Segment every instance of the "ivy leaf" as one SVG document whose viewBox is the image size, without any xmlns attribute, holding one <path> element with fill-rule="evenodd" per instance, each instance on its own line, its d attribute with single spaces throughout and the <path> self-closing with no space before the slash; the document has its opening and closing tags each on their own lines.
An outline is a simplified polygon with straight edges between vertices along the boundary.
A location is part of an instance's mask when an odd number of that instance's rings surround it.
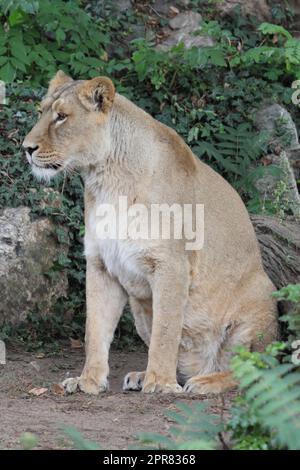
<svg viewBox="0 0 300 470">
<path fill-rule="evenodd" d="M 0 70 L 0 80 L 2 80 L 6 83 L 9 83 L 13 81 L 15 77 L 16 73 L 17 72 L 9 60 Z"/>
<path fill-rule="evenodd" d="M 21 62 L 25 64 L 29 64 L 26 47 L 25 46 L 20 37 L 13 37 L 11 40 L 11 52 L 13 56 Z"/>
</svg>

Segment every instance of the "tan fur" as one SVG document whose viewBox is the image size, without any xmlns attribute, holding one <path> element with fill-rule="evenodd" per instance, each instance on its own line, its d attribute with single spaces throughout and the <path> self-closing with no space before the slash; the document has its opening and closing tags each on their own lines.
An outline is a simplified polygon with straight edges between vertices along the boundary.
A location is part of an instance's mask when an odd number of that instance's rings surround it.
<svg viewBox="0 0 300 470">
<path fill-rule="evenodd" d="M 235 384 L 227 370 L 232 348 L 239 344 L 258 349 L 276 337 L 277 326 L 275 301 L 270 297 L 274 287 L 264 272 L 254 231 L 243 203 L 237 193 L 222 177 L 196 158 L 177 133 L 156 120 L 125 98 L 115 93 L 113 85 L 109 79 L 101 77 L 88 81 L 74 81 L 58 74 L 51 82 L 40 120 L 24 140 L 24 147 L 35 149 L 28 158 L 36 175 L 47 179 L 62 171 L 81 170 L 85 180 L 85 251 L 87 259 L 87 294 L 86 361 L 81 377 L 68 380 L 65 385 L 70 392 L 78 387 L 88 393 L 97 393 L 107 388 L 109 346 L 125 303 L 129 299 L 138 332 L 149 347 L 148 366 L 145 372 L 128 374 L 124 381 L 124 390 L 143 388 L 143 392 L 166 391 L 178 392 L 182 390 L 177 381 L 183 385 L 185 391 L 199 393 L 220 392 Z M 128 196 L 129 204 L 140 203 L 150 208 L 150 204 L 204 204 L 205 212 L 204 248 L 199 251 L 186 251 L 185 240 L 97 240 L 95 225 L 97 204 L 104 203 L 118 205 L 118 196 Z"/>
</svg>

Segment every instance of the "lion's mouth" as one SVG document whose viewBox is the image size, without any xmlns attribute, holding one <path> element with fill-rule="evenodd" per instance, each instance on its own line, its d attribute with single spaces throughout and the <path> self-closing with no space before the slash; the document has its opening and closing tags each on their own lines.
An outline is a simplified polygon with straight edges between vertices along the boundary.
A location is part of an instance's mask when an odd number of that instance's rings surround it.
<svg viewBox="0 0 300 470">
<path fill-rule="evenodd" d="M 63 166 L 59 163 L 46 163 L 42 165 L 39 164 L 35 162 L 32 162 L 32 166 L 33 165 L 41 169 L 49 169 L 54 170 L 58 170 Z"/>
<path fill-rule="evenodd" d="M 38 162 L 32 161 L 31 164 L 31 170 L 34 176 L 38 178 L 40 180 L 44 180 L 48 182 L 60 172 L 64 168 L 62 164 L 57 162 L 49 162 L 47 163 L 45 162 L 41 164 Z"/>
</svg>

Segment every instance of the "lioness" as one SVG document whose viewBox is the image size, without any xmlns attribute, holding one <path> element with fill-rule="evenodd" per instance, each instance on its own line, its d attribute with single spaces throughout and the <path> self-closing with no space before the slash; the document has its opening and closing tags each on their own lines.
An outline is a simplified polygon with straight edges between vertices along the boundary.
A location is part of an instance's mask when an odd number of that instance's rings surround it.
<svg viewBox="0 0 300 470">
<path fill-rule="evenodd" d="M 264 271 L 256 238 L 246 208 L 236 191 L 218 174 L 197 158 L 175 131 L 154 119 L 127 99 L 116 93 L 112 81 L 104 76 L 77 82 L 60 71 L 51 80 L 47 94 L 41 105 L 41 117 L 25 139 L 23 145 L 33 173 L 40 178 L 49 179 L 64 170 L 75 169 L 81 171 L 85 182 L 85 252 L 87 264 L 86 286 L 87 308 L 86 335 L 86 360 L 81 377 L 66 379 L 65 386 L 70 393 L 78 389 L 95 395 L 108 389 L 108 360 L 110 345 L 125 304 L 129 300 L 138 333 L 149 348 L 147 371 L 127 373 L 123 385 L 123 390 L 141 390 L 145 392 L 168 392 L 219 393 L 235 384 L 228 369 L 232 348 L 239 344 L 254 349 L 262 348 L 277 335 L 276 304 L 270 295 L 275 288 Z M 97 207 L 101 204 L 119 205 L 119 196 L 127 196 L 129 206 L 138 203 L 150 208 L 151 204 L 204 204 L 204 244 L 202 250 L 186 250 L 185 238 L 136 239 L 132 237 L 112 239 L 100 239 L 97 235 Z"/>
</svg>

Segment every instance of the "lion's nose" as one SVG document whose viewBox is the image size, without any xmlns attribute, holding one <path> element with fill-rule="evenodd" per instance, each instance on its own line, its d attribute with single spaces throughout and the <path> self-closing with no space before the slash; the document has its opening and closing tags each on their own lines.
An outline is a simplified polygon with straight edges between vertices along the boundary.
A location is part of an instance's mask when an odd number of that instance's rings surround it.
<svg viewBox="0 0 300 470">
<path fill-rule="evenodd" d="M 32 156 L 32 154 L 40 147 L 38 146 L 27 146 L 23 145 L 24 150 L 31 156 Z"/>
</svg>

